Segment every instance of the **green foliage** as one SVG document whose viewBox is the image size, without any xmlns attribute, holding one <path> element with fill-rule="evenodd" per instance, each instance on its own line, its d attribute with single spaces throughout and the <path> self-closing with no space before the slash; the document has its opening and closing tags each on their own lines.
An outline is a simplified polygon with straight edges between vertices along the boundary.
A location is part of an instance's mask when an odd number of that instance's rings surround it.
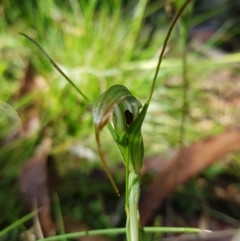
<svg viewBox="0 0 240 241">
<path fill-rule="evenodd" d="M 48 93 L 38 94 L 40 118 L 40 127 L 35 135 L 27 139 L 19 139 L 1 148 L 0 153 L 1 169 L 6 178 L 19 175 L 23 162 L 33 154 L 36 145 L 41 138 L 43 128 L 50 127 L 53 143 L 53 155 L 60 155 L 68 150 L 70 141 L 70 145 L 79 140 L 87 146 L 96 151 L 92 129 L 92 121 L 86 109 L 86 102 L 71 89 L 59 75 L 53 72 L 50 64 L 46 63 L 42 55 L 23 38 L 19 37 L 18 32 L 23 32 L 30 36 L 40 44 L 58 64 L 90 100 L 94 99 L 115 83 L 125 85 L 133 95 L 137 97 L 142 104 L 148 94 L 156 63 L 154 56 L 162 44 L 166 29 L 165 22 L 160 21 L 161 28 L 154 33 L 153 38 L 149 40 L 149 26 L 141 25 L 146 13 L 150 11 L 151 5 L 144 7 L 145 1 L 140 1 L 136 8 L 135 15 L 131 4 L 123 8 L 121 1 L 79 1 L 75 0 L 69 1 L 26 1 L 20 6 L 13 0 L 3 0 L 4 14 L 0 16 L 5 21 L 0 21 L 0 26 L 5 40 L 0 39 L 1 56 L 0 67 L 0 100 L 11 105 L 7 114 L 4 105 L 0 105 L 0 110 L 4 110 L 0 123 L 2 129 L 1 138 L 6 136 L 14 126 L 9 126 L 6 119 L 11 118 L 17 112 L 30 105 L 37 98 L 35 94 L 14 101 L 14 96 L 19 86 L 18 80 L 22 77 L 27 58 L 32 61 L 39 74 L 43 75 L 49 88 Z M 137 147 L 142 145 L 142 135 L 145 141 L 146 154 L 159 153 L 179 145 L 179 120 L 182 115 L 182 95 L 180 90 L 181 84 L 178 80 L 181 70 L 181 60 L 176 56 L 170 54 L 163 62 L 160 74 L 155 76 L 156 86 L 151 105 L 145 123 L 141 126 L 148 107 L 145 105 L 136 130 L 129 125 L 126 133 L 121 134 L 126 125 L 123 115 L 126 105 L 122 102 L 119 107 L 123 122 L 119 126 L 113 117 L 113 125 L 121 144 L 117 144 L 122 154 L 125 142 L 133 144 L 131 153 L 136 153 Z M 185 134 L 186 144 L 192 141 L 211 134 L 220 132 L 223 127 L 217 116 L 208 105 L 209 98 L 203 85 L 203 79 L 215 69 L 227 68 L 240 60 L 239 54 L 226 56 L 215 61 L 199 58 L 198 53 L 189 53 L 188 73 L 192 90 L 188 94 L 188 100 L 192 107 L 188 118 L 185 122 Z M 6 209 L 12 210 L 15 206 L 15 216 L 9 216 L 2 222 L 5 226 L 14 222 L 20 212 L 16 199 L 9 203 L 2 197 L 2 206 Z M 117 153 L 114 149 L 105 154 L 112 173 L 116 171 Z M 206 117 L 211 120 L 212 128 L 203 131 L 195 127 Z M 142 153 L 137 158 L 131 157 L 140 162 L 136 165 L 132 165 L 132 170 L 139 171 L 142 164 Z M 93 203 L 90 211 L 96 214 L 98 205 Z M 193 16 L 190 24 L 199 21 L 199 16 Z M 135 135 L 141 127 L 143 134 Z M 150 41 L 150 47 L 146 48 L 144 44 Z M 64 166 L 65 157 L 59 162 Z M 176 47 L 170 44 L 170 50 Z M 107 135 L 105 142 L 110 141 Z M 103 152 L 107 147 L 103 144 Z M 126 142 L 125 134 L 129 136 Z M 7 187 L 11 185 L 6 181 Z"/>
</svg>

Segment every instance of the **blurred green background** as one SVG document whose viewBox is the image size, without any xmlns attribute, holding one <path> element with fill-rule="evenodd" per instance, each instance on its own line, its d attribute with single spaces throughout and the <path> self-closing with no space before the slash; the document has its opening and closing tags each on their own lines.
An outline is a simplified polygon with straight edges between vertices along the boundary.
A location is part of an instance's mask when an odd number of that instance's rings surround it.
<svg viewBox="0 0 240 241">
<path fill-rule="evenodd" d="M 51 65 L 37 48 L 19 33 L 25 33 L 39 43 L 51 57 L 85 94 L 92 100 L 113 84 L 124 84 L 143 103 L 147 98 L 161 48 L 166 32 L 179 3 L 183 1 L 125 1 L 50 0 L 46 1 L 28 0 L 23 1 L 3 0 L 0 4 L 0 152 L 1 181 L 0 186 L 0 230 L 19 219 L 24 214 L 24 205 L 21 198 L 18 180 L 24 163 L 35 154 L 36 150 L 45 138 L 50 138 L 52 142 L 50 153 L 53 157 L 61 183 L 60 201 L 63 214 L 85 223 L 92 228 L 104 228 L 124 224 L 123 200 L 119 201 L 101 169 L 101 165 L 97 153 L 91 116 L 83 99 Z M 152 102 L 143 129 L 146 157 L 155 154 L 167 157 L 172 151 L 205 137 L 220 133 L 225 129 L 238 126 L 240 113 L 238 104 L 228 104 L 238 93 L 239 79 L 240 44 L 239 15 L 240 7 L 238 1 L 229 1 L 195 1 L 191 9 L 185 12 L 171 37 L 158 79 Z M 114 177 L 121 188 L 124 189 L 124 169 L 117 151 L 107 131 L 103 131 L 102 138 L 108 164 Z M 204 173 L 206 179 L 227 173 L 238 177 L 239 154 L 227 156 L 228 165 L 219 163 Z M 196 190 L 188 184 L 181 195 L 196 196 Z M 17 235 L 28 228 L 23 225 L 10 234 L 13 240 L 17 240 Z M 185 207 L 189 213 L 202 212 L 197 200 L 193 208 Z M 114 215 L 118 217 L 116 222 L 112 221 Z M 188 82 L 184 82 L 184 71 Z M 187 64 L 183 63 L 185 57 Z"/>
</svg>

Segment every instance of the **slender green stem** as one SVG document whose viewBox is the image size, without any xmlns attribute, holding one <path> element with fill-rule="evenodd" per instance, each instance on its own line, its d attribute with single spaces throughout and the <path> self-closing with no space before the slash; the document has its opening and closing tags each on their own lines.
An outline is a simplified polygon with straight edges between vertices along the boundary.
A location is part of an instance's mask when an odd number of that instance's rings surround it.
<svg viewBox="0 0 240 241">
<path fill-rule="evenodd" d="M 33 211 L 35 212 L 32 212 L 20 219 L 15 222 L 7 227 L 1 231 L 0 232 L 0 237 L 1 237 L 9 232 L 22 224 L 27 221 L 34 217 L 37 213 L 37 211 Z"/>
<path fill-rule="evenodd" d="M 140 181 L 141 177 L 139 173 L 130 172 L 128 176 L 128 186 L 129 184 L 127 191 L 129 193 L 128 200 L 129 212 L 127 218 L 127 225 L 126 223 L 127 231 L 127 235 L 128 241 L 142 241 L 142 235 L 140 227 L 140 221 L 139 216 L 138 205 L 140 194 Z"/>
<path fill-rule="evenodd" d="M 126 162 L 126 166 L 125 181 L 125 209 L 127 217 L 129 214 L 129 204 L 128 206 L 129 200 L 129 195 L 128 188 L 129 182 L 128 180 L 129 176 L 128 178 L 129 174 L 129 148 L 127 148 L 127 152 L 126 157 L 127 158 Z"/>
<path fill-rule="evenodd" d="M 188 98 L 189 82 L 187 74 L 187 46 L 184 46 L 183 52 L 182 54 L 182 58 L 183 70 L 182 74 L 183 84 L 183 98 L 182 109 L 180 127 L 180 137 L 179 141 L 181 145 L 184 145 L 185 133 L 185 125 L 186 117 L 188 113 L 189 106 L 188 105 Z"/>
<path fill-rule="evenodd" d="M 59 199 L 57 193 L 54 193 L 53 197 L 54 201 L 54 205 L 55 213 L 57 219 L 57 223 L 58 229 L 60 234 L 65 234 L 65 229 L 62 217 L 62 213 Z M 65 238 L 63 238 L 62 241 L 67 241 L 67 239 Z"/>
<path fill-rule="evenodd" d="M 182 86 L 183 90 L 182 95 L 182 110 L 181 115 L 179 143 L 183 146 L 184 145 L 185 133 L 185 124 L 189 110 L 188 95 L 190 84 L 187 73 L 188 68 L 187 55 L 188 51 L 187 40 L 188 36 L 190 19 L 191 17 L 192 6 L 191 3 L 188 7 L 188 11 L 185 12 L 180 18 L 178 26 L 179 30 L 179 39 L 180 37 L 179 43 L 182 59 L 182 82 L 183 82 Z"/>
<path fill-rule="evenodd" d="M 141 178 L 139 172 L 139 166 L 140 160 L 136 160 L 136 158 L 130 161 L 132 162 L 131 165 L 132 165 L 129 175 L 127 175 L 128 180 L 126 192 L 128 193 L 128 197 L 126 199 L 127 222 L 126 225 L 127 241 L 142 241 L 142 236 L 140 230 L 140 222 L 139 218 L 138 205 L 140 193 L 140 180 Z M 160 54 L 158 62 L 153 80 L 149 96 L 143 109 L 139 116 L 138 122 L 142 124 L 143 121 L 152 97 L 160 67 L 166 47 L 171 34 L 174 27 L 177 21 L 186 7 L 192 0 L 187 0 L 183 5 L 173 20 L 172 24 L 171 24 L 164 41 L 162 50 Z M 135 138 L 129 138 L 129 142 L 131 145 L 131 140 L 134 144 L 136 143 L 140 144 L 139 139 Z M 135 168 L 138 163 L 138 172 Z M 133 167 L 135 172 L 132 172 L 132 167 Z M 130 151 L 138 151 L 134 149 Z M 135 145 L 130 146 L 135 148 Z"/>
<path fill-rule="evenodd" d="M 122 234 L 126 232 L 126 228 L 115 228 L 113 229 L 103 229 L 88 231 L 84 231 L 72 233 L 61 235 L 54 236 L 38 240 L 39 241 L 55 241 L 60 240 L 63 238 L 72 238 L 88 236 L 105 235 L 115 235 Z M 174 227 L 146 227 L 142 230 L 146 233 L 196 233 L 205 232 L 210 233 L 213 231 L 199 229 L 197 228 L 182 227 L 178 228 Z"/>
<path fill-rule="evenodd" d="M 59 67 L 46 52 L 38 43 L 31 38 L 25 34 L 23 33 L 18 33 L 21 35 L 25 37 L 29 40 L 36 46 L 40 49 L 45 56 L 55 68 L 76 90 L 84 99 L 88 104 L 90 100 L 88 98 L 74 83 Z"/>
<path fill-rule="evenodd" d="M 177 14 L 174 18 L 172 22 L 165 38 L 161 52 L 159 58 L 158 62 L 154 76 L 150 92 L 149 96 L 146 102 L 147 104 L 151 104 L 150 103 L 153 93 L 154 89 L 156 84 L 157 78 L 160 68 L 165 51 L 168 42 L 173 29 L 177 21 L 186 7 L 192 0 L 187 0 L 183 5 Z"/>
</svg>

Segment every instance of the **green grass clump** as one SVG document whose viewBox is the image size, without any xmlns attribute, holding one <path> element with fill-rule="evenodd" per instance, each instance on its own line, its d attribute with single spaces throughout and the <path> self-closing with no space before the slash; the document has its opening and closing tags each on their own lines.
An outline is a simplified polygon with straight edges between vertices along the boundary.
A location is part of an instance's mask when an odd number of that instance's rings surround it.
<svg viewBox="0 0 240 241">
<path fill-rule="evenodd" d="M 52 152 L 59 166 L 59 173 L 66 177 L 71 170 L 78 168 L 87 175 L 93 167 L 100 164 L 88 162 L 80 163 L 78 159 L 69 154 L 69 148 L 74 144 L 79 143 L 97 153 L 93 134 L 91 117 L 86 110 L 86 104 L 82 99 L 51 66 L 37 50 L 25 39 L 19 36 L 18 32 L 23 32 L 35 39 L 49 54 L 83 92 L 92 100 L 110 86 L 117 83 L 127 86 L 135 96 L 143 102 L 148 94 L 157 60 L 155 56 L 163 42 L 167 27 L 166 19 L 160 18 L 159 28 L 154 32 L 153 37 L 149 38 L 151 30 L 148 25 L 144 23 L 146 17 L 162 7 L 162 3 L 157 6 L 140 0 L 138 4 L 130 3 L 125 5 L 120 1 L 79 1 L 75 0 L 67 1 L 26 1 L 19 7 L 14 0 L 5 0 L 0 6 L 4 10 L 0 12 L 0 30 L 3 37 L 0 38 L 0 101 L 1 118 L 0 123 L 1 131 L 0 136 L 2 145 L 0 151 L 1 176 L 6 180 L 3 184 L 3 190 L 11 189 L 8 195 L 12 201 L 6 203 L 6 198 L 2 195 L 0 202 L 3 209 L 8 210 L 14 209 L 14 215 L 8 215 L 0 221 L 0 227 L 4 228 L 21 217 L 22 208 L 20 206 L 19 196 L 15 199 L 17 177 L 19 176 L 23 163 L 33 155 L 36 147 L 46 132 L 51 136 L 53 143 Z M 160 153 L 172 148 L 181 146 L 180 119 L 183 115 L 182 61 L 179 55 L 179 50 L 174 49 L 179 35 L 175 33 L 171 40 L 170 51 L 166 53 L 159 76 L 156 83 L 156 87 L 146 120 L 143 126 L 143 133 L 147 154 Z M 190 51 L 188 55 L 188 64 L 187 68 L 189 83 L 187 98 L 189 105 L 189 111 L 184 121 L 184 141 L 186 145 L 193 141 L 211 134 L 220 133 L 223 129 L 223 123 L 218 118 L 222 113 L 211 109 L 208 104 L 211 100 L 211 96 L 206 93 L 205 83 L 207 78 L 211 78 L 213 71 L 225 68 L 232 68 L 233 64 L 240 61 L 239 54 L 226 55 L 216 60 L 210 60 L 200 56 L 197 52 Z M 34 135 L 27 138 L 18 138 L 9 143 L 4 143 L 4 139 L 13 132 L 14 127 L 8 120 L 14 116 L 14 124 L 18 127 L 19 123 L 15 111 L 19 113 L 36 101 L 38 110 L 40 126 Z M 48 87 L 46 91 L 40 90 L 18 99 L 14 98 L 19 88 L 19 80 L 22 76 L 28 61 L 32 62 L 38 72 L 43 78 Z M 112 162 L 108 164 L 114 173 L 117 169 L 116 164 L 119 160 L 115 148 L 109 149 L 110 135 L 103 133 L 106 137 L 102 144 L 104 150 L 108 150 L 105 157 Z M 210 121 L 210 127 L 203 130 L 197 126 L 206 116 Z M 205 16 L 192 16 L 191 23 L 198 22 L 200 18 Z M 117 182 L 121 182 L 122 176 L 117 174 Z M 230 115 L 235 111 L 228 108 Z M 100 211 L 92 208 L 93 213 Z M 5 103 L 9 103 L 10 107 L 6 107 Z"/>
</svg>

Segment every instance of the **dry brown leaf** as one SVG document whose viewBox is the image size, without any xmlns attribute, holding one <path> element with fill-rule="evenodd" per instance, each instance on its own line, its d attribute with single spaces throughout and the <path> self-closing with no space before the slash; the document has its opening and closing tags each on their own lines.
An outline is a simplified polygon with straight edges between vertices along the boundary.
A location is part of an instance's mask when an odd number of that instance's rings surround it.
<svg viewBox="0 0 240 241">
<path fill-rule="evenodd" d="M 182 149 L 175 157 L 164 163 L 165 164 L 160 172 L 147 189 L 147 190 L 142 193 L 140 201 L 140 209 L 141 225 L 146 226 L 149 221 L 157 208 L 161 205 L 162 201 L 173 191 L 176 186 L 185 182 L 191 177 L 200 172 L 213 163 L 219 158 L 230 152 L 236 151 L 240 150 L 240 129 L 236 129 L 234 130 L 230 130 L 217 136 L 208 138 L 194 143 L 187 147 Z"/>
<path fill-rule="evenodd" d="M 51 146 L 51 139 L 45 138 L 37 149 L 34 156 L 27 161 L 24 166 L 20 178 L 20 189 L 23 196 L 24 202 L 28 210 L 31 211 L 40 207 L 39 216 L 38 216 L 43 235 L 46 237 L 54 235 L 56 232 L 56 226 L 54 222 L 51 217 L 50 192 L 55 189 L 58 182 L 56 171 L 54 171 L 52 157 L 48 156 Z"/>
<path fill-rule="evenodd" d="M 38 76 L 36 72 L 33 65 L 29 62 L 26 68 L 25 73 L 22 79 L 20 80 L 20 84 L 19 91 L 16 95 L 16 98 L 19 99 L 22 97 L 35 92 L 37 93 L 45 91 L 49 88 L 48 87 L 44 79 L 39 75 Z M 39 129 L 40 125 L 39 103 L 39 101 L 38 100 L 34 100 L 30 105 L 22 109 L 19 114 L 22 120 L 23 126 L 23 131 L 20 136 L 27 137 L 32 136 Z"/>
</svg>

